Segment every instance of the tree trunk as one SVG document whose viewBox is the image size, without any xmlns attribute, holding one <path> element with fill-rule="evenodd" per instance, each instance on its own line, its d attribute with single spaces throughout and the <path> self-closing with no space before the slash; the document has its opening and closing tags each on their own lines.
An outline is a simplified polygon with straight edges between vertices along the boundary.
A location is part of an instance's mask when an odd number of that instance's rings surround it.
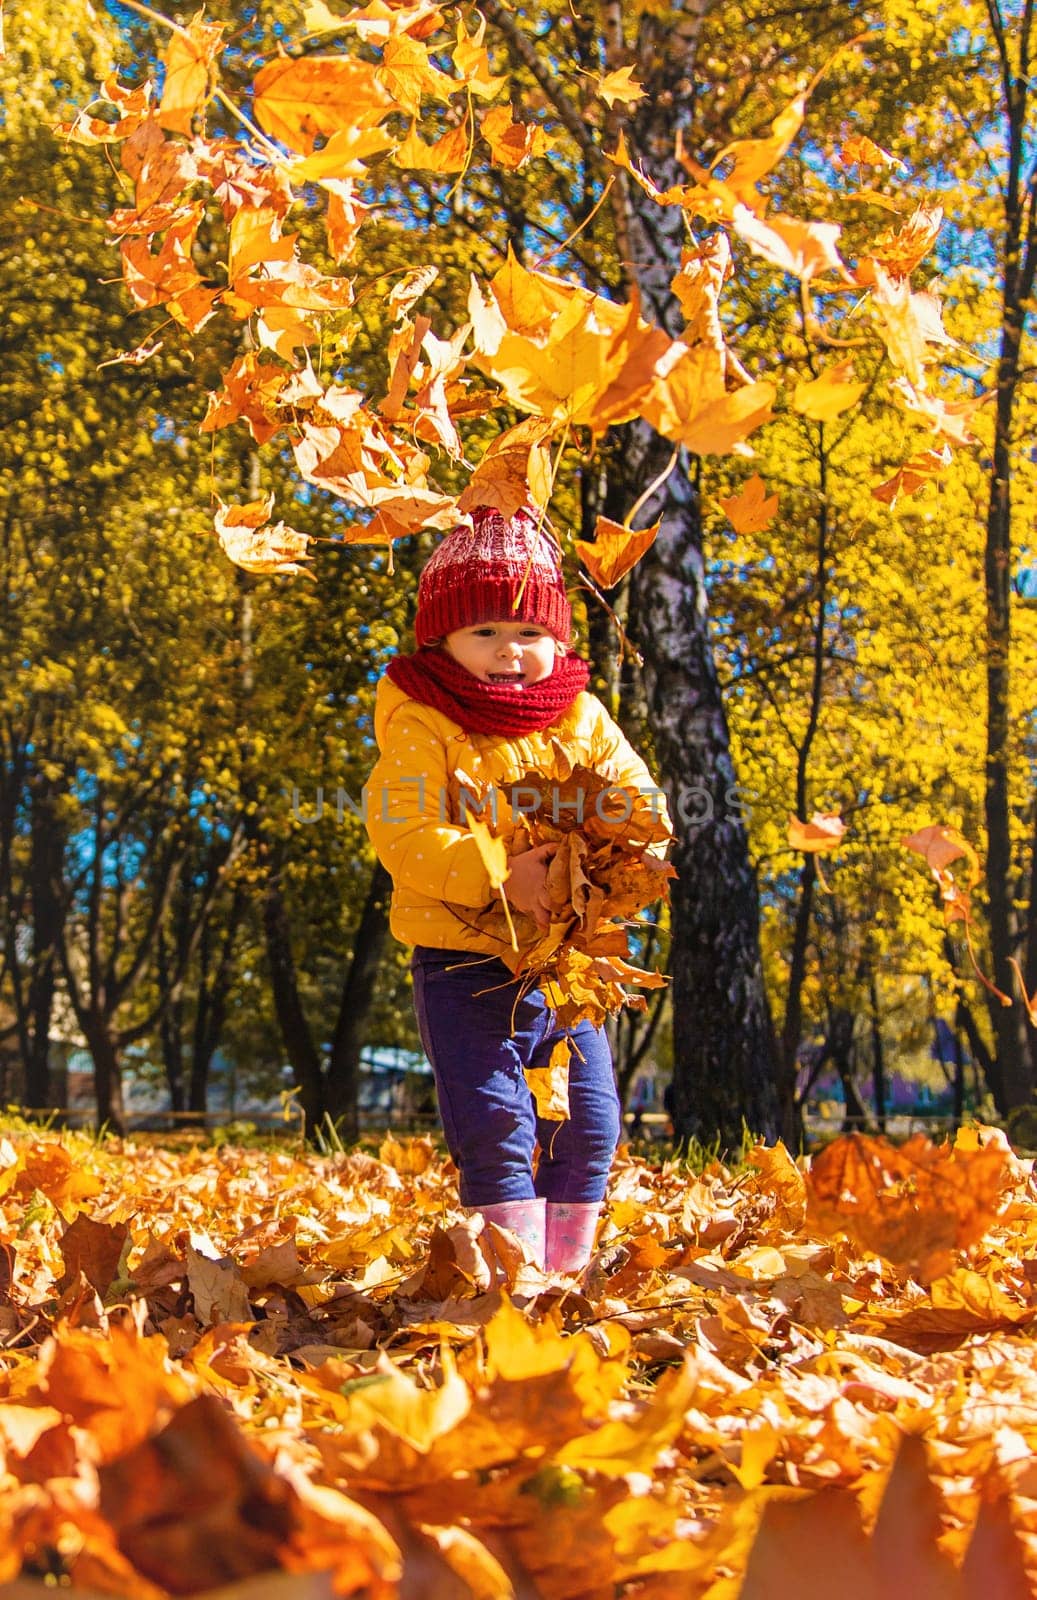
<svg viewBox="0 0 1037 1600">
<path fill-rule="evenodd" d="M 327 1113 L 348 1139 L 356 1140 L 359 1132 L 358 1101 L 361 1050 L 367 1035 L 370 1013 L 388 934 L 388 908 L 392 885 L 390 875 L 376 861 L 353 944 L 353 954 L 343 989 L 332 1043 L 327 1082 Z"/>
<path fill-rule="evenodd" d="M 1037 174 L 1028 151 L 1028 129 L 1033 117 L 1028 104 L 1033 82 L 1029 68 L 1034 9 L 1028 4 L 1020 18 L 1007 22 L 998 6 L 988 6 L 988 18 L 995 36 L 1002 72 L 1001 89 L 1007 136 L 1007 166 L 1003 182 L 1002 315 L 985 551 L 987 707 L 985 812 L 987 828 L 986 882 L 993 982 L 1008 995 L 1014 992 L 1014 976 L 1008 960 L 1018 953 L 1011 852 L 1010 765 L 1011 569 L 1011 489 L 1014 412 L 1021 379 L 1021 353 L 1025 319 L 1037 272 Z M 1033 1065 L 1024 1035 L 1025 1023 L 1021 1008 L 1003 1006 L 991 996 L 990 1013 L 1005 1108 L 1011 1109 L 1030 1100 L 1034 1087 Z"/>
<path fill-rule="evenodd" d="M 873 968 L 869 974 L 870 1017 L 872 1041 L 872 1070 L 875 1116 L 879 1131 L 884 1134 L 886 1130 L 886 1105 L 887 1089 L 884 1051 L 876 976 Z M 960 1057 L 960 1044 L 958 1051 Z"/>
<path fill-rule="evenodd" d="M 96 1108 L 96 1124 L 99 1131 L 109 1131 L 122 1136 L 126 1131 L 121 1072 L 118 1048 L 104 1017 L 95 1013 L 85 1024 L 81 1021 L 82 1030 L 93 1061 Z"/>
<path fill-rule="evenodd" d="M 170 1096 L 170 1107 L 175 1114 L 185 1109 L 183 1030 L 183 1002 L 179 999 L 166 1005 L 160 1018 L 159 1031 L 165 1076 Z M 160 993 L 168 993 L 171 986 L 171 980 L 165 931 L 160 928 L 156 942 L 156 968 Z"/>
<path fill-rule="evenodd" d="M 280 863 L 276 861 L 271 864 L 270 874 L 263 897 L 263 922 L 272 989 L 281 1037 L 298 1089 L 308 1138 L 313 1139 L 326 1114 L 325 1083 L 320 1058 L 306 1021 L 299 992 L 291 945 L 289 921 L 279 878 Z"/>
<path fill-rule="evenodd" d="M 208 933 L 206 929 L 200 951 L 200 971 L 196 1014 L 192 1042 L 189 1099 L 189 1111 L 204 1113 L 207 1109 L 208 1082 L 212 1059 L 219 1045 L 222 1035 L 233 978 L 233 958 L 239 930 L 247 904 L 247 892 L 240 884 L 234 888 L 231 904 L 223 928 L 222 945 L 216 971 L 210 984 L 208 980 Z"/>
<path fill-rule="evenodd" d="M 844 1115 L 841 1132 L 859 1131 L 867 1127 L 869 1120 L 867 1108 L 860 1095 L 855 1075 L 853 1057 L 854 1051 L 853 1038 L 856 1019 L 853 1012 L 843 1007 L 834 1008 L 831 1017 L 827 1047 L 843 1088 L 844 1096 Z"/>
<path fill-rule="evenodd" d="M 671 955 L 674 1043 L 674 1128 L 680 1145 L 694 1138 L 732 1150 L 740 1148 L 746 1126 L 752 1134 L 774 1139 L 780 1131 L 775 1083 L 775 1044 L 765 990 L 759 944 L 759 902 L 744 818 L 738 805 L 728 729 L 708 632 L 699 500 L 682 461 L 668 483 L 660 534 L 633 574 L 631 596 L 632 627 L 644 656 L 644 675 L 656 753 L 675 828 Z M 628 431 L 638 438 L 644 482 L 660 444 L 639 424 Z"/>
<path fill-rule="evenodd" d="M 57 942 L 65 919 L 61 888 L 67 829 L 59 820 L 55 808 L 55 784 L 38 774 L 30 787 L 31 829 L 31 856 L 32 952 L 28 990 L 29 1030 L 28 1051 L 25 1062 L 25 1094 L 28 1107 L 44 1109 L 51 1104 L 49 1053 L 56 978 Z"/>
<path fill-rule="evenodd" d="M 807 853 L 800 868 L 799 889 L 793 933 L 785 1014 L 782 1030 L 778 1091 L 783 1140 L 790 1149 L 798 1148 L 802 1131 L 801 1111 L 796 1092 L 800 1049 L 802 1038 L 802 997 L 806 974 L 817 867 L 814 856 Z M 802 808 L 798 808 L 805 821 Z"/>
<path fill-rule="evenodd" d="M 645 681 L 658 762 L 677 833 L 671 857 L 679 875 L 672 892 L 672 944 L 675 1134 L 682 1145 L 693 1137 L 739 1149 L 744 1130 L 773 1139 L 780 1130 L 775 1082 L 776 1046 L 764 983 L 759 945 L 759 901 L 744 819 L 737 803 L 729 736 L 709 634 L 700 504 L 683 451 L 664 485 L 644 508 L 644 521 L 663 516 L 656 542 L 631 575 L 630 627 L 643 655 Z M 637 58 L 652 65 L 647 90 L 627 129 L 631 153 L 662 187 L 687 181 L 674 153 L 674 127 L 692 118 L 696 51 L 704 6 L 689 13 L 642 18 Z M 614 191 L 617 234 L 628 280 L 640 293 L 648 315 L 677 337 L 684 323 L 669 284 L 680 267 L 686 229 L 680 207 L 659 207 L 621 173 Z M 646 424 L 633 423 L 623 430 L 625 484 L 635 488 L 627 508 L 664 469 L 671 450 Z"/>
<path fill-rule="evenodd" d="M 1032 1007 L 1037 1005 L 1037 794 L 1032 805 L 1032 835 L 1030 850 L 1028 896 L 1024 893 L 1023 899 L 1026 921 L 1021 964 L 1027 996 Z M 1027 1036 L 1033 1080 L 1037 1083 L 1037 1017 L 1030 1015 Z"/>
</svg>

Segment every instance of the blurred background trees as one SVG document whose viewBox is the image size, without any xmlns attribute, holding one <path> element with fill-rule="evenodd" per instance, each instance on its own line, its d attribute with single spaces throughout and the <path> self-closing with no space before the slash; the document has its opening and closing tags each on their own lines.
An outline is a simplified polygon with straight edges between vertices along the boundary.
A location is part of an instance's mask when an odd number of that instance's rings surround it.
<svg viewBox="0 0 1037 1600">
<path fill-rule="evenodd" d="M 682 458 L 643 513 L 664 524 L 650 557 L 608 599 L 644 659 L 641 671 L 597 600 L 582 590 L 576 604 L 599 690 L 663 773 L 670 793 L 708 793 L 711 815 L 685 817 L 674 855 L 681 877 L 658 943 L 675 981 L 653 1014 L 614 1028 L 621 1083 L 653 1057 L 673 1073 L 676 1133 L 737 1144 L 743 1124 L 797 1140 L 804 1104 L 834 1070 L 851 1119 L 879 1116 L 890 1063 L 927 1056 L 939 1021 L 1002 1115 L 1033 1097 L 1037 1031 L 978 984 L 955 926 L 945 930 L 928 873 L 898 841 L 932 820 L 959 827 L 985 860 L 985 884 L 975 893 L 977 958 L 1004 992 L 1017 993 L 1010 957 L 1037 990 L 1035 705 L 1033 277 L 1037 249 L 1027 7 L 887 3 L 785 10 L 703 3 L 678 11 L 601 2 L 579 16 L 560 5 L 485 8 L 494 70 L 510 75 L 512 104 L 552 134 L 553 152 L 521 173 L 478 161 L 467 175 L 376 167 L 380 210 L 361 235 L 359 281 L 415 265 L 415 241 L 433 238 L 439 277 L 423 304 L 439 333 L 464 321 L 469 271 L 490 272 L 506 251 L 622 299 L 636 286 L 650 315 L 679 333 L 669 286 L 686 242 L 680 211 L 651 209 L 603 157 L 622 129 L 634 156 L 660 184 L 685 180 L 672 140 L 707 165 L 735 138 L 758 136 L 840 45 L 857 38 L 813 91 L 803 133 L 775 177 L 790 212 L 840 221 L 849 238 L 874 211 L 937 197 L 948 217 L 933 262 L 957 356 L 959 398 L 989 397 L 968 420 L 980 443 L 916 493 L 876 499 L 873 488 L 903 460 L 903 427 L 871 398 L 876 352 L 829 349 L 793 283 L 745 252 L 725 294 L 732 343 L 751 372 L 776 363 L 805 382 L 835 359 L 852 358 L 863 399 L 835 422 L 785 413 L 753 440 L 754 459 Z M 3 622 L 0 682 L 0 1028 L 11 1093 L 32 1108 L 53 1103 L 52 1041 L 75 1033 L 92 1059 L 99 1119 L 118 1126 L 125 1065 L 163 1078 L 174 1111 L 202 1111 L 218 1050 L 244 1080 L 280 1085 L 287 1065 L 311 1128 L 327 1115 L 355 1129 L 360 1048 L 414 1044 L 404 956 L 386 935 L 386 892 L 353 809 L 373 759 L 371 710 L 378 673 L 406 635 L 427 534 L 385 551 L 344 543 L 345 508 L 298 481 L 289 454 L 259 458 L 245 432 L 199 433 L 207 395 L 236 352 L 225 329 L 189 353 L 157 315 L 131 316 L 103 221 L 119 202 L 119 177 L 100 154 L 70 146 L 55 133 L 117 60 L 139 77 L 162 39 L 125 6 L 15 0 L 0 75 L 7 159 L 0 269 L 4 305 Z M 560 525 L 588 538 L 599 512 L 622 519 L 666 465 L 670 447 L 633 423 L 588 455 L 566 451 L 553 506 Z M 212 498 L 248 500 L 272 490 L 315 545 L 315 582 L 236 572 L 210 535 Z M 206 16 L 229 22 L 242 85 L 275 50 L 333 51 L 335 31 L 306 35 L 302 5 L 209 5 Z M 327 360 L 345 360 L 377 390 L 386 332 L 361 294 Z M 788 845 L 788 817 L 840 812 L 849 831 L 823 866 Z M 850 133 L 867 134 L 903 165 L 893 181 L 865 172 L 848 198 L 838 155 Z M 767 527 L 737 529 L 719 507 L 757 471 L 779 504 Z M 638 104 L 603 106 L 592 80 L 625 65 L 648 92 Z M 105 364 L 148 337 L 164 347 L 141 365 Z M 316 260 L 322 247 L 315 210 L 293 216 Z"/>
</svg>

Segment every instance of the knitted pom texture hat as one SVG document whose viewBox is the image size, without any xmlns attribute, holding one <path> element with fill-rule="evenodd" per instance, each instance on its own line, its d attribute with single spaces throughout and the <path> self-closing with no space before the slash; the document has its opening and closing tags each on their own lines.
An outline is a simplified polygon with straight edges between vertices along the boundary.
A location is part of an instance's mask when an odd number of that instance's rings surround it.
<svg viewBox="0 0 1037 1600">
<path fill-rule="evenodd" d="M 456 630 L 489 621 L 510 620 L 539 624 L 566 645 L 571 639 L 571 612 L 555 546 L 538 513 L 522 508 L 507 519 L 494 508 L 477 507 L 472 515 L 472 528 L 458 527 L 445 536 L 423 569 L 419 583 L 415 630 L 416 642 L 421 647 Z"/>
</svg>

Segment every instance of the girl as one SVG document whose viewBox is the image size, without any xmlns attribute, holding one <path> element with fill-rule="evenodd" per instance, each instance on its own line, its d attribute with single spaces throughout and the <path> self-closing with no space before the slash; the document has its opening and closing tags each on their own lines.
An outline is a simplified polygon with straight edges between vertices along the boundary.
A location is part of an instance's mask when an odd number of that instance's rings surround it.
<svg viewBox="0 0 1037 1600">
<path fill-rule="evenodd" d="M 572 619 L 556 551 L 536 514 L 522 509 L 508 520 L 495 510 L 480 507 L 471 522 L 444 537 L 421 573 L 415 622 L 416 652 L 393 659 L 377 689 L 374 724 L 380 756 L 367 786 L 367 826 L 375 851 L 394 881 L 389 925 L 397 938 L 414 946 L 412 965 L 415 1010 L 422 1042 L 432 1066 L 447 1145 L 458 1170 L 461 1204 L 518 1233 L 547 1270 L 577 1272 L 588 1260 L 621 1123 L 607 1035 L 587 1022 L 560 1030 L 539 988 L 519 998 L 519 983 L 499 958 L 501 943 L 478 926 L 478 913 L 499 901 L 466 818 L 473 814 L 472 797 L 489 785 L 504 787 L 535 770 L 548 786 L 575 762 L 599 770 L 615 783 L 657 793 L 648 771 L 597 698 L 587 692 L 588 664 L 568 652 Z M 553 845 L 512 853 L 505 891 L 510 905 L 529 919 L 527 934 L 549 923 L 546 879 Z M 570 1038 L 569 1120 L 559 1124 L 538 1119 L 523 1069 L 547 1065 L 556 1043 Z M 496 831 L 508 837 L 509 817 L 499 816 Z M 542 1152 L 534 1177 L 533 1160 L 537 1141 Z"/>
</svg>

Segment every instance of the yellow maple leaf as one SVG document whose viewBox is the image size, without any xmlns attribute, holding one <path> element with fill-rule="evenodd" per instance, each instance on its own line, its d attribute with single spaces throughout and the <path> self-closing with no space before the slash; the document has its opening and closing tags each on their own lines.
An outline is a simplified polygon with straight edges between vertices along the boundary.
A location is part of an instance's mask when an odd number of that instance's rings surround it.
<svg viewBox="0 0 1037 1600">
<path fill-rule="evenodd" d="M 635 104 L 645 97 L 646 89 L 632 77 L 633 66 L 627 65 L 596 79 L 596 94 L 611 108 L 617 103 L 629 105 Z"/>
<path fill-rule="evenodd" d="M 727 454 L 740 449 L 749 435 L 770 419 L 777 392 L 774 384 L 760 380 L 725 392 L 723 351 L 702 343 L 679 354 L 678 359 L 658 361 L 649 395 L 641 402 L 641 414 L 670 442 L 685 444 L 694 454 Z"/>
<path fill-rule="evenodd" d="M 718 500 L 717 504 L 731 523 L 737 533 L 746 534 L 760 531 L 770 525 L 778 508 L 779 498 L 777 494 L 768 496 L 766 486 L 759 474 L 754 474 L 737 494 Z"/>
<path fill-rule="evenodd" d="M 648 398 L 659 362 L 672 345 L 666 334 L 641 320 L 636 299 L 621 306 L 580 287 L 529 272 L 511 258 L 490 283 L 500 317 L 473 307 L 477 346 L 476 363 L 501 386 L 508 400 L 521 410 L 564 424 L 589 426 L 595 433 L 637 415 Z"/>
<path fill-rule="evenodd" d="M 820 422 L 830 421 L 853 406 L 864 392 L 866 384 L 852 380 L 853 366 L 851 359 L 824 370 L 816 379 L 798 381 L 791 401 L 792 409 L 809 419 Z"/>
<path fill-rule="evenodd" d="M 710 173 L 729 159 L 733 164 L 724 181 L 728 188 L 751 208 L 757 199 L 756 183 L 771 171 L 785 153 L 802 126 L 808 95 L 804 93 L 793 99 L 771 123 L 771 135 L 762 138 L 737 140 L 725 147 L 711 164 Z"/>
<path fill-rule="evenodd" d="M 367 170 L 362 163 L 367 159 L 395 147 L 396 140 L 379 127 L 348 126 L 333 132 L 321 149 L 292 163 L 288 170 L 292 182 L 301 184 L 326 180 L 365 176 Z"/>
<path fill-rule="evenodd" d="M 467 117 L 460 126 L 450 129 L 431 145 L 419 138 L 416 122 L 412 123 L 406 139 L 395 149 L 394 158 L 397 165 L 411 169 L 447 173 L 462 172 L 467 164 L 471 146 Z"/>
<path fill-rule="evenodd" d="M 377 70 L 380 80 L 399 108 L 414 117 L 420 117 L 423 96 L 446 103 L 463 86 L 431 64 L 427 47 L 409 35 L 394 35 L 385 40 L 381 67 Z"/>
<path fill-rule="evenodd" d="M 546 1120 L 561 1122 L 570 1118 L 570 1110 L 568 1092 L 570 1053 L 569 1040 L 563 1039 L 553 1048 L 548 1065 L 542 1068 L 525 1068 L 525 1079 L 534 1100 L 538 1116 Z"/>
<path fill-rule="evenodd" d="M 488 874 L 491 886 L 495 890 L 501 889 L 508 877 L 510 869 L 507 849 L 503 840 L 492 835 L 487 825 L 474 816 L 468 815 L 466 825 L 475 840 L 480 856 Z"/>
<path fill-rule="evenodd" d="M 476 33 L 469 35 L 462 19 L 458 18 L 456 28 L 456 45 L 452 55 L 453 62 L 461 80 L 469 90 L 479 98 L 492 99 L 509 83 L 507 75 L 494 76 L 490 68 L 488 53 L 484 43 L 486 28 L 486 19 L 480 15 Z"/>
</svg>

